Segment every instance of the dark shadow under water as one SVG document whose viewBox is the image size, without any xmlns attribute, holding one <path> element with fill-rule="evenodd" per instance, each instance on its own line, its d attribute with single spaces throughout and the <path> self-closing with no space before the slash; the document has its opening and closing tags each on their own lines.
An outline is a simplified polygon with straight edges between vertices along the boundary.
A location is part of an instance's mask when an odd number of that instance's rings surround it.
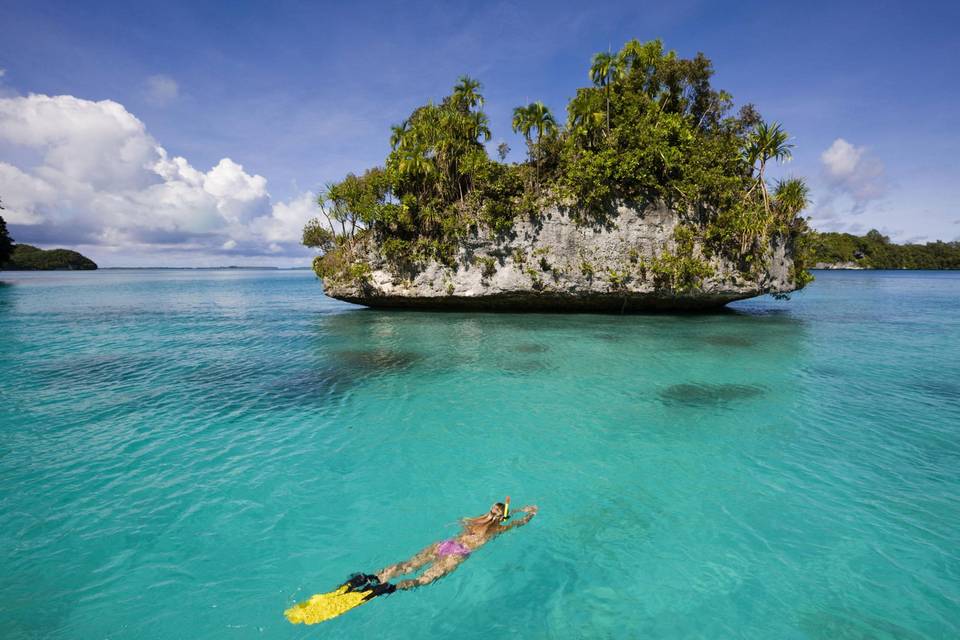
<svg viewBox="0 0 960 640">
<path fill-rule="evenodd" d="M 658 393 L 659 397 L 663 403 L 670 405 L 702 408 L 721 407 L 734 402 L 749 400 L 763 395 L 766 391 L 762 386 L 756 385 L 725 383 L 683 383 L 669 386 Z"/>
</svg>

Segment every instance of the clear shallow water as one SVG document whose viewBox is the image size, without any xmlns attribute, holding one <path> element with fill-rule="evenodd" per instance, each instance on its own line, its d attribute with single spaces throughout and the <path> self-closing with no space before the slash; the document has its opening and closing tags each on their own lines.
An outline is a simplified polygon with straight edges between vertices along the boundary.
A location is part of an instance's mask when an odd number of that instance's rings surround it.
<svg viewBox="0 0 960 640">
<path fill-rule="evenodd" d="M 490 632 L 532 638 L 949 638 L 960 631 L 960 273 L 819 273 L 817 282 L 790 302 L 752 300 L 716 316 L 642 317 L 388 313 L 362 310 L 326 299 L 310 272 L 228 271 L 102 271 L 94 273 L 0 273 L 0 349 L 0 626 L 4 638 L 358 638 L 489 637 Z M 318 627 L 291 626 L 281 615 L 287 605 L 333 586 L 351 571 L 377 569 L 454 532 L 457 517 L 478 514 L 506 493 L 542 509 L 533 523 L 486 546 L 452 575 L 422 590 L 384 598 Z"/>
</svg>

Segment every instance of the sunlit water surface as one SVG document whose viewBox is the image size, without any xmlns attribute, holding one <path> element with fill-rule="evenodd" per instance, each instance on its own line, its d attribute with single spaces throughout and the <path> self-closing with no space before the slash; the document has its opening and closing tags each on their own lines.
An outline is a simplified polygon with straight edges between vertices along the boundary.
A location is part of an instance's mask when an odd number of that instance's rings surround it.
<svg viewBox="0 0 960 640">
<path fill-rule="evenodd" d="M 92 273 L 0 274 L 0 424 L 0 636 L 7 638 L 622 638 L 956 638 L 960 628 L 960 273 L 819 273 L 817 282 L 787 303 L 764 299 L 737 304 L 731 312 L 699 316 L 490 315 L 375 312 L 331 301 L 310 272 L 230 271 L 103 271 Z M 457 517 L 481 513 L 508 492 L 516 503 L 541 506 L 533 524 L 495 540 L 440 583 L 377 600 L 319 627 L 291 626 L 282 610 L 356 571 L 380 568 L 456 531 Z"/>
</svg>

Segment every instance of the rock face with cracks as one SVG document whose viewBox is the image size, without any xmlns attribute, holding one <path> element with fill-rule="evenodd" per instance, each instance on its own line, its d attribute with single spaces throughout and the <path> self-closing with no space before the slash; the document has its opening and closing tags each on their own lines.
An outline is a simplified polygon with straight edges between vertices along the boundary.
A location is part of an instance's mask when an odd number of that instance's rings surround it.
<svg viewBox="0 0 960 640">
<path fill-rule="evenodd" d="M 680 248 L 674 230 L 682 223 L 679 215 L 662 205 L 638 210 L 621 206 L 603 225 L 576 224 L 567 213 L 555 208 L 546 211 L 535 220 L 518 220 L 510 233 L 498 235 L 481 231 L 461 241 L 451 266 L 434 260 L 402 267 L 386 259 L 376 238 L 370 235 L 358 243 L 353 259 L 363 277 L 324 279 L 325 293 L 333 298 L 370 307 L 507 311 L 628 312 L 713 309 L 738 300 L 769 293 L 784 294 L 795 290 L 792 247 L 777 238 L 771 239 L 763 265 L 754 266 L 749 277 L 729 258 L 707 253 L 698 241 L 687 256 L 706 268 L 693 286 L 678 287 L 663 275 L 663 255 L 676 255 Z"/>
</svg>

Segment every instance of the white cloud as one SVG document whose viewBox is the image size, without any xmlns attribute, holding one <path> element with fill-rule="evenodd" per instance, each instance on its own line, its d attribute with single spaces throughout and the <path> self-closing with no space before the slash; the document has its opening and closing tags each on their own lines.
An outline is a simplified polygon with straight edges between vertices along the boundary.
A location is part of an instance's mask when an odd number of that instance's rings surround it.
<svg viewBox="0 0 960 640">
<path fill-rule="evenodd" d="M 162 107 L 174 102 L 179 97 L 179 87 L 177 82 L 169 76 L 160 74 L 148 77 L 145 82 L 145 88 L 144 90 L 145 98 L 149 104 Z"/>
<path fill-rule="evenodd" d="M 864 146 L 857 147 L 842 138 L 838 138 L 820 155 L 827 184 L 831 192 L 827 199 L 846 198 L 849 202 L 849 213 L 854 214 L 862 213 L 870 203 L 882 198 L 886 192 L 886 183 L 883 164 L 877 159 L 871 156 Z"/>
<path fill-rule="evenodd" d="M 300 241 L 304 225 L 307 220 L 318 215 L 318 211 L 315 194 L 305 193 L 300 196 L 286 203 L 282 202 L 276 203 L 272 208 L 270 215 L 261 217 L 253 221 L 251 225 L 265 240 L 274 243 L 296 243 Z"/>
<path fill-rule="evenodd" d="M 206 257 L 227 251 L 236 255 L 304 256 L 308 254 L 298 243 L 304 222 L 316 214 L 313 194 L 305 193 L 287 202 L 272 202 L 264 176 L 248 173 L 242 165 L 226 157 L 206 172 L 194 167 L 183 157 L 172 157 L 147 131 L 143 123 L 119 104 L 109 100 L 95 102 L 68 96 L 31 95 L 0 100 L 0 145 L 27 151 L 12 155 L 32 158 L 37 161 L 0 162 L 0 194 L 8 211 L 4 212 L 18 242 L 93 246 L 105 252 L 166 252 L 190 250 Z"/>
</svg>

